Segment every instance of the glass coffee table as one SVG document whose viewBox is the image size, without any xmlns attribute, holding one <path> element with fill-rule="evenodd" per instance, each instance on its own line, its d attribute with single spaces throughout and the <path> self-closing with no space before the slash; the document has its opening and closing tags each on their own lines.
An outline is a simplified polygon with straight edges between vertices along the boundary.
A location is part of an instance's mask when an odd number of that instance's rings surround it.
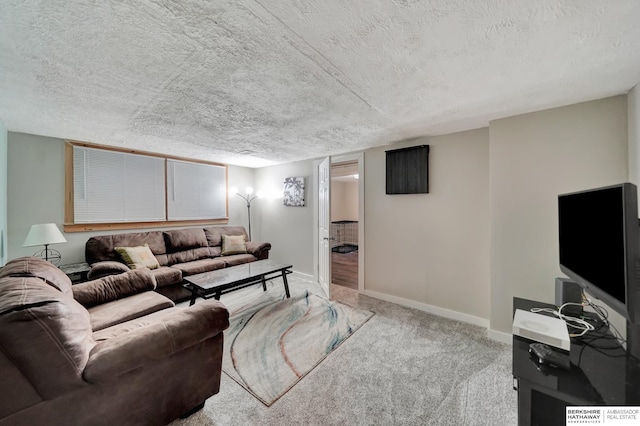
<svg viewBox="0 0 640 426">
<path fill-rule="evenodd" d="M 282 276 L 286 297 L 290 298 L 287 275 L 292 273 L 291 269 L 293 265 L 268 259 L 266 259 L 203 273 L 184 277 L 184 282 L 183 287 L 189 290 L 192 294 L 189 305 L 193 305 L 198 296 L 204 299 L 214 298 L 218 301 L 223 294 L 262 282 L 263 290 L 266 291 L 266 280 Z"/>
</svg>

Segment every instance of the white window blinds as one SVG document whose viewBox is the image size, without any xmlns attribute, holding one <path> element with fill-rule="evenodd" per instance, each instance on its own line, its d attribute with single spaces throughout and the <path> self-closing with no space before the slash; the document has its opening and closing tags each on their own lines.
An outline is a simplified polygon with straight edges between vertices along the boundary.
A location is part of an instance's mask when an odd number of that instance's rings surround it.
<svg viewBox="0 0 640 426">
<path fill-rule="evenodd" d="M 168 220 L 218 219 L 226 217 L 226 168 L 222 166 L 186 162 L 168 159 L 167 164 Z"/>
<path fill-rule="evenodd" d="M 74 146 L 73 151 L 74 199 L 74 223 L 148 222 L 165 220 L 165 186 L 164 159 L 155 157 Z"/>
</svg>

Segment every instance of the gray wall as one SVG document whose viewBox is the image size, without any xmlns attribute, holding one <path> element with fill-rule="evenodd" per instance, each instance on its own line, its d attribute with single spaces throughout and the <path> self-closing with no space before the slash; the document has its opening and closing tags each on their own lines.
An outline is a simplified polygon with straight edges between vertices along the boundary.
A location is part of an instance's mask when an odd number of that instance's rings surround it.
<svg viewBox="0 0 640 426">
<path fill-rule="evenodd" d="M 561 275 L 558 262 L 557 194 L 623 182 L 628 179 L 627 140 L 627 105 L 625 95 L 497 120 L 490 123 L 491 257 L 491 329 L 507 333 L 511 331 L 512 297 L 517 296 L 545 302 L 554 302 L 554 278 Z"/>
<path fill-rule="evenodd" d="M 489 129 L 483 129 L 415 140 L 408 143 L 393 145 L 393 148 L 422 144 L 430 144 L 429 194 L 385 195 L 385 151 L 389 146 L 365 151 L 365 290 L 379 296 L 381 294 L 449 310 L 484 319 L 489 318 L 489 267 L 490 227 L 489 208 Z"/>
<path fill-rule="evenodd" d="M 43 247 L 21 247 L 32 224 L 55 222 L 62 231 L 64 212 L 64 143 L 59 139 L 9 132 L 8 139 L 8 177 L 10 184 L 8 188 L 8 258 L 31 255 Z M 61 252 L 64 264 L 84 260 L 84 253 L 78 247 L 87 240 L 80 232 L 75 234 L 65 234 L 68 243 L 55 245 L 50 247 Z"/>
<path fill-rule="evenodd" d="M 314 243 L 313 239 L 314 225 L 313 220 L 315 201 L 312 192 L 313 162 L 309 160 L 257 169 L 255 173 L 255 189 L 268 193 L 283 193 L 285 177 L 305 177 L 305 207 L 291 207 L 283 205 L 283 199 L 271 197 L 256 200 L 252 205 L 252 228 L 255 209 L 258 232 L 261 240 L 270 242 L 273 246 L 269 257 L 292 263 L 295 271 L 311 275 L 314 273 L 313 256 Z"/>
<path fill-rule="evenodd" d="M 7 231 L 8 227 L 7 198 L 7 187 L 8 183 L 7 160 L 8 156 L 7 149 L 8 142 L 7 144 L 8 133 L 2 121 L 0 119 L 0 266 L 3 266 L 7 260 Z"/>
<path fill-rule="evenodd" d="M 7 253 L 9 259 L 33 254 L 40 249 L 37 247 L 21 247 L 31 224 L 54 222 L 63 230 L 64 212 L 64 140 L 13 132 L 8 132 L 8 178 L 11 183 L 8 187 L 8 236 Z M 84 244 L 90 236 L 118 232 L 133 232 L 131 231 L 105 231 L 103 232 L 83 232 L 63 233 L 68 242 L 51 246 L 61 253 L 63 264 L 84 261 Z M 244 188 L 253 184 L 254 169 L 229 166 L 228 171 L 229 184 Z M 246 226 L 246 208 L 241 202 L 240 197 L 229 198 L 229 224 Z"/>
</svg>

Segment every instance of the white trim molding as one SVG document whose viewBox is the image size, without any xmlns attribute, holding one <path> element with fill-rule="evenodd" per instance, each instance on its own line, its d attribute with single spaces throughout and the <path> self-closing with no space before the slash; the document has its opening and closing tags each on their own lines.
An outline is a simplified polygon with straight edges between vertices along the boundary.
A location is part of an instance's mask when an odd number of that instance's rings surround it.
<svg viewBox="0 0 640 426">
<path fill-rule="evenodd" d="M 513 337 L 512 334 L 502 332 L 491 329 L 487 329 L 487 337 L 488 337 L 493 340 L 503 343 L 507 344 L 512 345 L 513 341 Z"/>
<path fill-rule="evenodd" d="M 502 343 L 511 344 L 512 342 L 510 334 L 499 332 L 489 328 L 490 324 L 489 320 L 479 317 L 451 310 L 423 303 L 370 290 L 365 290 L 364 294 L 371 297 L 416 309 L 435 315 L 475 325 L 482 327 L 487 329 L 487 337 Z"/>
</svg>

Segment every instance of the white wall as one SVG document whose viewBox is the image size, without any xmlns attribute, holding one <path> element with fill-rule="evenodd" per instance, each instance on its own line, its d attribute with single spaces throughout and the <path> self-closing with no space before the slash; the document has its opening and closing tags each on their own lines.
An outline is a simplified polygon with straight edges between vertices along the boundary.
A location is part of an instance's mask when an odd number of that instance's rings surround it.
<svg viewBox="0 0 640 426">
<path fill-rule="evenodd" d="M 331 186 L 331 221 L 340 221 L 345 220 L 358 221 L 358 181 L 349 182 L 345 182 L 334 179 L 332 179 Z"/>
<path fill-rule="evenodd" d="M 7 160 L 7 141 L 8 133 L 2 121 L 0 119 L 0 266 L 3 266 L 7 260 L 7 231 L 8 227 L 7 214 L 7 187 L 8 183 Z"/>
<path fill-rule="evenodd" d="M 554 301 L 555 277 L 561 276 L 558 259 L 557 194 L 623 182 L 627 180 L 627 105 L 625 95 L 497 120 L 490 123 L 490 139 L 491 247 L 491 306 L 490 329 L 509 333 L 511 329 L 512 309 L 512 298 L 516 296 L 550 303 Z"/>
<path fill-rule="evenodd" d="M 429 172 L 429 194 L 385 195 L 385 150 L 388 146 L 365 151 L 365 290 L 458 312 L 484 319 L 489 317 L 489 132 L 486 128 L 466 132 L 414 140 L 409 143 L 394 144 L 393 148 L 424 144 L 430 145 Z"/>
<path fill-rule="evenodd" d="M 283 206 L 283 198 L 259 199 L 252 205 L 252 219 L 255 211 L 259 240 L 271 242 L 270 258 L 292 263 L 295 271 L 313 275 L 313 234 L 314 230 L 313 217 L 313 210 L 315 206 L 312 190 L 313 162 L 310 160 L 257 169 L 255 173 L 255 189 L 267 192 L 277 191 L 282 195 L 285 177 L 305 177 L 305 207 L 293 207 Z"/>
<path fill-rule="evenodd" d="M 8 232 L 7 253 L 8 259 L 29 255 L 38 251 L 38 247 L 21 247 L 31 224 L 53 222 L 62 229 L 64 218 L 64 140 L 13 132 L 8 132 L 8 181 L 9 181 L 7 198 L 8 202 Z M 63 264 L 84 261 L 84 246 L 89 236 L 134 231 L 119 230 L 115 231 L 64 233 L 67 243 L 51 246 L 61 253 Z M 245 187 L 253 184 L 254 169 L 233 166 L 229 166 L 228 171 L 229 186 Z M 229 224 L 246 226 L 246 205 L 238 196 L 232 195 L 229 201 Z"/>
</svg>

